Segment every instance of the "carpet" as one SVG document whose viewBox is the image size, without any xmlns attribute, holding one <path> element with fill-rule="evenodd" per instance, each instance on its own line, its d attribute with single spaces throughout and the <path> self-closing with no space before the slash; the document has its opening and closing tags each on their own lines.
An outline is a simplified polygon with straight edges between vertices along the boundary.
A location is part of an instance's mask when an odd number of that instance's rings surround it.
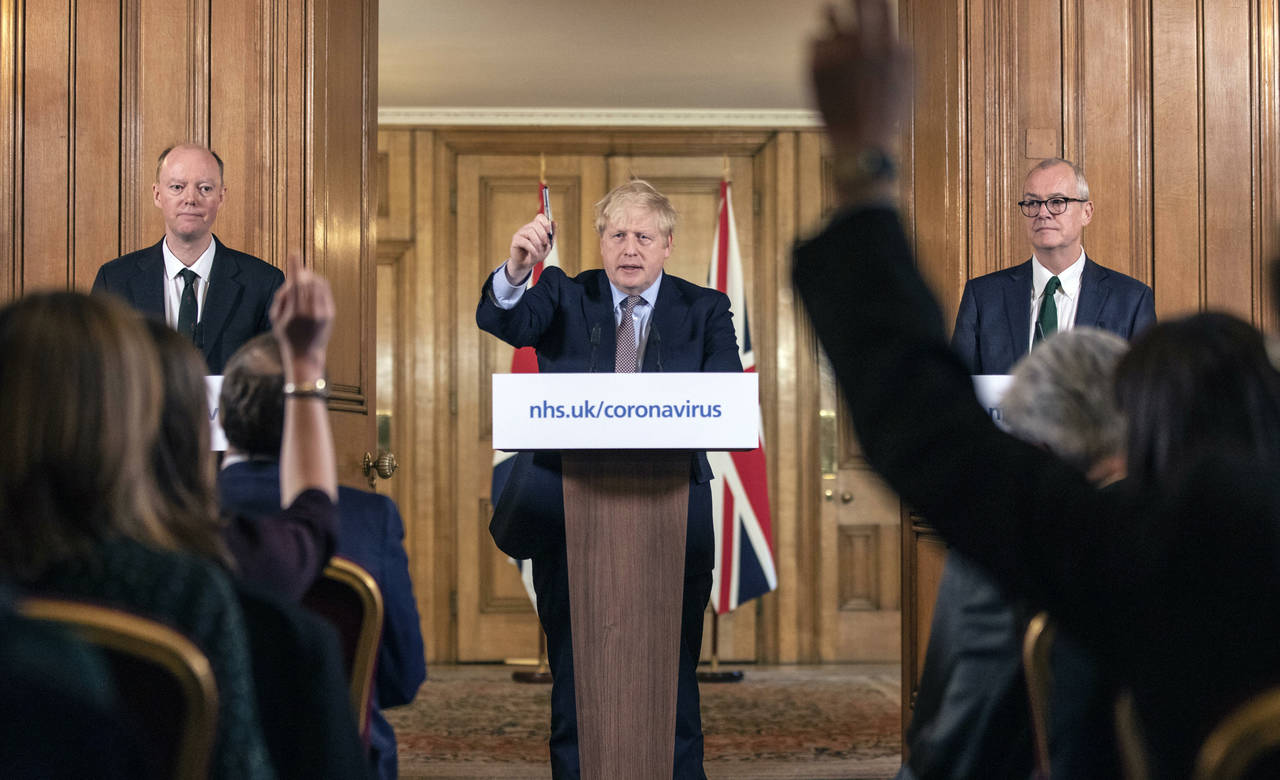
<svg viewBox="0 0 1280 780">
<path fill-rule="evenodd" d="M 900 673 L 898 665 L 747 666 L 743 683 L 701 685 L 706 770 L 708 777 L 759 780 L 798 778 L 817 780 L 892 778 L 900 764 Z M 386 712 L 398 735 L 400 771 L 404 778 L 550 778 L 546 743 L 549 718 L 550 687 L 513 683 L 509 666 L 434 666 L 413 704 Z"/>
</svg>

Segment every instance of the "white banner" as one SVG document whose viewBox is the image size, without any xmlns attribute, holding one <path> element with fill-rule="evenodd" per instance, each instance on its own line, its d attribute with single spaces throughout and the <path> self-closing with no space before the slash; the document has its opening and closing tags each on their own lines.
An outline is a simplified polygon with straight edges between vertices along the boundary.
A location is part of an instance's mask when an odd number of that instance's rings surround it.
<svg viewBox="0 0 1280 780">
<path fill-rule="evenodd" d="M 219 398 L 223 377 L 219 375 L 206 376 L 206 383 L 208 406 L 210 417 L 210 431 L 211 451 L 226 451 L 228 444 L 223 429 L 220 423 L 219 406 Z"/>
<path fill-rule="evenodd" d="M 554 374 L 493 374 L 493 448 L 503 450 L 677 449 L 702 450 L 751 450 L 759 445 L 758 375 L 751 373 L 562 373 Z"/>
<path fill-rule="evenodd" d="M 979 402 L 991 417 L 1000 427 L 1004 428 L 1002 400 L 1004 395 L 1012 381 L 1012 375 L 973 375 L 972 379 Z"/>
</svg>

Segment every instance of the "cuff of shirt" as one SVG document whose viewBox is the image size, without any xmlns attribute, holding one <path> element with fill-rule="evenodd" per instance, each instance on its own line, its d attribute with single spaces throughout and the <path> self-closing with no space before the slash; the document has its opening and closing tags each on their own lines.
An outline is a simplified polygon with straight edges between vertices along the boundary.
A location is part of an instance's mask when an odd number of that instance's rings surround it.
<svg viewBox="0 0 1280 780">
<path fill-rule="evenodd" d="M 508 282 L 505 268 L 506 261 L 495 270 L 492 279 L 492 286 L 494 301 L 501 309 L 510 309 L 518 302 L 526 289 L 525 285 L 513 285 Z"/>
</svg>

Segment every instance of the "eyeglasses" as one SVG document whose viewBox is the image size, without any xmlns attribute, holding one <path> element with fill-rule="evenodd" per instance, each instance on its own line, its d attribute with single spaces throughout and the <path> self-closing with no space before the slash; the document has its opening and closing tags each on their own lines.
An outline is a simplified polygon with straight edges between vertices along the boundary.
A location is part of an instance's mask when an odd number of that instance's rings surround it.
<svg viewBox="0 0 1280 780">
<path fill-rule="evenodd" d="M 1050 215 L 1059 215 L 1065 212 L 1068 204 L 1072 202 L 1085 203 L 1087 199 L 1060 197 L 1055 197 L 1046 200 L 1028 199 L 1017 202 L 1023 214 L 1028 217 L 1034 217 L 1038 215 L 1042 205 L 1047 206 Z"/>
</svg>

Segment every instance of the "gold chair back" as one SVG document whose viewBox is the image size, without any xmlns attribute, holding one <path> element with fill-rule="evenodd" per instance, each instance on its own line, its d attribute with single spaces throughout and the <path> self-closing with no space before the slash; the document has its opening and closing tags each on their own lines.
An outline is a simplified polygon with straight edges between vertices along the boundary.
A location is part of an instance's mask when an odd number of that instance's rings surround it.
<svg viewBox="0 0 1280 780">
<path fill-rule="evenodd" d="M 1032 618 L 1025 633 L 1022 651 L 1024 668 L 1030 706 L 1035 747 L 1036 770 L 1040 778 L 1050 778 L 1049 733 L 1050 701 L 1052 686 L 1051 652 L 1056 629 L 1047 612 L 1042 611 Z"/>
<path fill-rule="evenodd" d="M 303 597 L 302 602 L 306 608 L 328 620 L 337 629 L 343 650 L 344 666 L 348 675 L 351 703 L 362 734 L 367 730 L 374 674 L 384 618 L 384 607 L 380 589 L 371 575 L 357 564 L 344 558 L 334 557 L 325 568 L 322 575 Z"/>
<path fill-rule="evenodd" d="M 1280 688 L 1274 688 L 1256 695 L 1234 710 L 1211 731 L 1199 750 L 1193 777 L 1197 780 L 1238 780 L 1249 776 L 1250 771 L 1264 758 L 1274 759 L 1280 751 Z"/>
<path fill-rule="evenodd" d="M 61 624 L 81 639 L 100 648 L 106 656 L 125 707 L 135 723 L 147 731 L 148 744 L 163 751 L 173 778 L 199 778 L 206 777 L 217 726 L 218 694 L 208 658 L 187 637 L 160 623 L 117 609 L 63 599 L 31 597 L 19 602 L 19 612 L 28 618 Z M 178 690 L 181 703 L 156 698 L 169 695 Z M 177 724 L 171 722 L 175 711 L 179 713 Z"/>
</svg>

